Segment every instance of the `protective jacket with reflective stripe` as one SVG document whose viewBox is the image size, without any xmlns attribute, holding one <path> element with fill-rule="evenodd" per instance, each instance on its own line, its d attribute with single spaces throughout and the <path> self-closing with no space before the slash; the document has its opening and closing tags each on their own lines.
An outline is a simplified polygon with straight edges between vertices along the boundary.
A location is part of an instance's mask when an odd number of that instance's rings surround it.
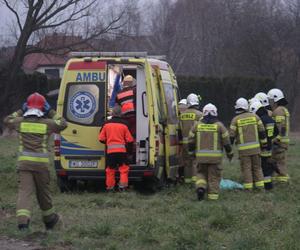
<svg viewBox="0 0 300 250">
<path fill-rule="evenodd" d="M 261 120 L 257 115 L 248 112 L 244 112 L 234 117 L 231 123 L 230 128 L 230 135 L 232 142 L 236 139 L 236 144 L 238 148 L 239 154 L 242 156 L 246 156 L 253 155 L 261 153 L 261 144 L 264 148 L 267 143 L 264 125 Z"/>
<path fill-rule="evenodd" d="M 33 116 L 27 117 L 23 117 L 23 112 L 20 110 L 5 118 L 4 122 L 10 129 L 14 129 L 18 131 L 19 135 L 19 148 L 18 165 L 18 169 L 23 170 L 31 170 L 35 168 L 37 164 L 47 167 L 49 160 L 48 144 L 49 136 L 53 133 L 58 133 L 67 127 L 66 121 L 62 118 L 58 117 L 54 111 L 50 112 L 48 116 L 53 118 L 52 119 L 44 117 L 40 118 Z"/>
<path fill-rule="evenodd" d="M 114 117 L 110 120 L 106 121 L 101 129 L 98 137 L 99 141 L 106 144 L 107 148 L 107 150 L 106 148 L 108 154 L 113 153 L 126 153 L 126 144 L 134 142 L 134 139 L 129 131 L 127 123 L 122 119 L 118 117 Z"/>
<path fill-rule="evenodd" d="M 289 141 L 290 121 L 290 116 L 289 112 L 286 107 L 281 106 L 279 106 L 273 111 L 272 116 L 275 121 L 279 131 L 278 137 L 277 135 L 275 142 L 276 143 L 281 147 L 285 149 L 288 149 Z"/>
<path fill-rule="evenodd" d="M 272 155 L 273 140 L 278 134 L 278 129 L 274 120 L 269 116 L 267 112 L 263 113 L 265 114 L 258 114 L 262 121 L 264 125 L 266 132 L 267 141 L 267 145 L 266 147 L 262 149 L 261 156 L 264 157 L 271 157 Z"/>
<path fill-rule="evenodd" d="M 136 108 L 136 87 L 134 86 L 130 86 L 132 87 L 127 87 L 122 90 L 117 94 L 116 99 L 116 103 L 118 103 L 121 107 L 122 114 L 125 115 L 135 114 Z"/>
<path fill-rule="evenodd" d="M 204 123 L 204 120 L 199 122 L 195 123 L 190 131 L 189 136 L 189 140 L 190 148 L 193 148 L 193 145 L 195 145 L 195 151 L 194 153 L 198 162 L 200 163 L 217 164 L 221 163 L 223 155 L 223 148 L 226 147 L 230 152 L 231 150 L 230 141 L 228 132 L 224 125 L 220 121 L 216 121 L 212 123 Z"/>
<path fill-rule="evenodd" d="M 187 109 L 180 114 L 180 119 L 182 131 L 182 139 L 181 143 L 187 145 L 188 143 L 188 138 L 190 129 L 192 128 L 194 124 L 200 120 L 202 116 L 202 113 L 197 109 L 192 107 Z"/>
</svg>

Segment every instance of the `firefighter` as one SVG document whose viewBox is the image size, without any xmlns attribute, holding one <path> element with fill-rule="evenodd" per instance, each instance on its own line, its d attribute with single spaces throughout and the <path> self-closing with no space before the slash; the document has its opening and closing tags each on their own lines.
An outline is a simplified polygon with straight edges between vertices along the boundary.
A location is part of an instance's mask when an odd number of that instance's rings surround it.
<svg viewBox="0 0 300 250">
<path fill-rule="evenodd" d="M 272 111 L 272 116 L 275 121 L 279 131 L 278 136 L 274 140 L 273 154 L 273 158 L 276 162 L 278 167 L 279 174 L 273 177 L 273 180 L 283 183 L 287 183 L 289 181 L 288 170 L 286 160 L 287 162 L 287 153 L 289 142 L 290 118 L 289 110 L 285 107 L 288 103 L 282 91 L 278 89 L 273 89 L 268 92 L 268 95 L 273 112 Z"/>
<path fill-rule="evenodd" d="M 230 161 L 233 156 L 232 148 L 230 143 L 229 134 L 223 123 L 218 120 L 217 107 L 212 104 L 207 104 L 203 109 L 203 119 L 195 123 L 189 134 L 189 151 L 193 153 L 196 158 L 197 166 L 198 170 L 197 179 L 195 183 L 196 187 L 197 196 L 199 200 L 202 200 L 207 190 L 208 193 L 207 198 L 210 200 L 217 200 L 219 197 L 219 186 L 221 178 L 221 172 L 222 170 L 221 165 L 224 147 L 228 158 Z"/>
<path fill-rule="evenodd" d="M 187 103 L 187 99 L 181 99 L 178 104 L 179 113 L 181 114 L 183 112 L 188 108 Z"/>
<path fill-rule="evenodd" d="M 261 144 L 264 149 L 267 143 L 265 131 L 263 124 L 261 120 L 257 115 L 253 114 L 248 111 L 249 108 L 247 100 L 244 98 L 239 98 L 236 102 L 235 109 L 236 115 L 233 119 L 230 126 L 230 137 L 232 145 L 236 141 L 238 149 L 244 186 L 246 190 L 253 190 L 253 182 L 258 189 L 264 188 L 264 180 L 261 165 L 260 152 L 261 154 Z"/>
<path fill-rule="evenodd" d="M 183 172 L 184 180 L 185 183 L 191 183 L 195 181 L 196 175 L 196 164 L 193 160 L 189 154 L 188 147 L 188 138 L 190 129 L 192 128 L 195 122 L 200 121 L 198 120 L 202 117 L 202 113 L 199 110 L 199 100 L 197 95 L 192 93 L 188 95 L 187 99 L 187 103 L 188 107 L 185 111 L 180 114 L 180 118 L 182 130 L 182 138 L 181 142 L 182 146 L 182 152 L 181 156 L 182 160 L 182 165 L 179 170 L 179 175 L 182 176 L 182 172 Z"/>
<path fill-rule="evenodd" d="M 256 99 L 260 101 L 263 106 L 267 111 L 269 116 L 272 116 L 272 111 L 269 101 L 268 95 L 263 92 L 260 92 L 256 94 L 255 97 Z"/>
<path fill-rule="evenodd" d="M 121 118 L 121 107 L 116 105 L 113 109 L 112 113 L 113 117 L 109 120 L 105 122 L 99 134 L 99 141 L 106 144 L 106 181 L 106 185 L 107 191 L 113 191 L 116 183 L 115 178 L 115 174 L 117 167 L 120 173 L 120 180 L 118 184 L 119 190 L 122 191 L 126 190 L 128 186 L 128 177 L 129 169 L 127 157 L 127 151 L 126 146 L 128 147 L 128 151 L 131 151 L 132 145 L 134 139 L 129 131 L 127 122 Z"/>
<path fill-rule="evenodd" d="M 261 155 L 261 161 L 264 178 L 264 181 L 265 189 L 268 190 L 272 189 L 273 187 L 272 179 L 271 178 L 273 174 L 274 170 L 277 171 L 276 165 L 273 160 L 272 158 L 272 154 L 273 140 L 278 134 L 278 130 L 275 121 L 268 115 L 268 111 L 263 105 L 260 101 L 259 101 L 252 103 L 250 106 L 250 112 L 254 113 L 259 116 L 263 123 L 266 131 L 267 140 L 267 144 L 266 148 L 262 150 Z"/>
<path fill-rule="evenodd" d="M 49 165 L 49 154 L 47 146 L 49 137 L 53 133 L 57 133 L 66 128 L 67 124 L 63 118 L 57 117 L 56 112 L 52 110 L 44 97 L 38 93 L 34 93 L 27 98 L 27 102 L 22 106 L 24 107 L 5 118 L 4 123 L 11 129 L 15 129 L 19 134 L 19 154 L 17 164 L 17 168 L 19 180 L 17 207 L 16 216 L 17 214 L 18 227 L 21 231 L 29 228 L 31 213 L 31 207 L 32 203 L 31 196 L 35 189 L 39 206 L 42 211 L 43 221 L 47 230 L 52 229 L 59 222 L 60 218 L 53 208 L 50 192 L 49 184 L 50 180 Z"/>
<path fill-rule="evenodd" d="M 126 75 L 123 80 L 122 89 L 117 95 L 116 98 L 116 103 L 121 106 L 122 117 L 128 122 L 129 128 L 130 131 L 134 138 L 136 137 L 136 90 L 135 79 L 130 75 Z"/>
</svg>

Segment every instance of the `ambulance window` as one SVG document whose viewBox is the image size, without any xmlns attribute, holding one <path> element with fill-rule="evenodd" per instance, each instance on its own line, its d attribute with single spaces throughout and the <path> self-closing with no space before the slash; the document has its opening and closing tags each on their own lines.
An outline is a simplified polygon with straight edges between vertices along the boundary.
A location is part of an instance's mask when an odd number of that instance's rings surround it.
<svg viewBox="0 0 300 250">
<path fill-rule="evenodd" d="M 154 74 L 155 78 L 156 87 L 155 89 L 156 93 L 155 93 L 157 98 L 156 99 L 158 110 L 158 118 L 160 123 L 164 123 L 165 121 L 165 115 L 163 105 L 163 98 L 161 88 L 160 88 L 158 80 L 156 74 L 155 70 L 152 67 L 152 73 Z"/>
<path fill-rule="evenodd" d="M 105 103 L 105 85 L 103 84 L 87 83 L 83 84 L 73 83 L 69 83 L 67 87 L 65 102 L 64 116 L 68 121 L 73 122 L 79 124 L 91 126 L 99 126 L 101 120 L 104 115 L 104 105 L 100 105 Z"/>
<path fill-rule="evenodd" d="M 176 102 L 175 96 L 174 95 L 174 91 L 173 87 L 171 83 L 165 83 L 163 84 L 164 88 L 166 101 L 167 105 L 168 113 L 168 119 L 169 123 L 174 124 L 178 122 L 177 119 Z"/>
</svg>

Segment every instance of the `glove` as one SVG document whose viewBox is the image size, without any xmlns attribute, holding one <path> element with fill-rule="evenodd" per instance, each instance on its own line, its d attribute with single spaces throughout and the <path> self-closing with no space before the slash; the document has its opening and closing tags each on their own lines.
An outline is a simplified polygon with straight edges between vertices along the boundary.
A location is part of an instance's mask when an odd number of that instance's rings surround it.
<svg viewBox="0 0 300 250">
<path fill-rule="evenodd" d="M 50 110 L 51 110 L 51 108 L 50 104 L 46 101 L 44 105 L 44 115 L 47 116 L 48 115 Z"/>
<path fill-rule="evenodd" d="M 22 106 L 21 110 L 23 111 L 24 114 L 28 109 L 27 104 L 27 103 L 26 101 Z"/>
<path fill-rule="evenodd" d="M 228 152 L 227 157 L 229 161 L 230 162 L 231 162 L 234 155 L 233 153 L 229 153 Z"/>
</svg>

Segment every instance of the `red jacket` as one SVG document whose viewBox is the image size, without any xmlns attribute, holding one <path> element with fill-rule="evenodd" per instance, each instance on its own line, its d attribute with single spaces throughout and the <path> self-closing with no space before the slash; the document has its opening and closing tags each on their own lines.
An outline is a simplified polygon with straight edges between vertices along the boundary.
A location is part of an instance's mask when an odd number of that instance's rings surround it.
<svg viewBox="0 0 300 250">
<path fill-rule="evenodd" d="M 125 121 L 118 117 L 114 117 L 110 120 L 105 122 L 101 130 L 100 131 L 98 138 L 100 142 L 105 143 L 107 147 L 107 152 L 108 154 L 113 153 L 126 153 L 126 144 L 134 142 L 134 139 L 131 134 Z"/>
<path fill-rule="evenodd" d="M 130 87 L 127 87 L 122 90 L 117 94 L 116 98 L 116 102 L 121 106 L 122 114 L 125 115 L 131 114 L 135 114 L 135 105 L 136 91 L 136 87 L 134 86 Z"/>
</svg>

